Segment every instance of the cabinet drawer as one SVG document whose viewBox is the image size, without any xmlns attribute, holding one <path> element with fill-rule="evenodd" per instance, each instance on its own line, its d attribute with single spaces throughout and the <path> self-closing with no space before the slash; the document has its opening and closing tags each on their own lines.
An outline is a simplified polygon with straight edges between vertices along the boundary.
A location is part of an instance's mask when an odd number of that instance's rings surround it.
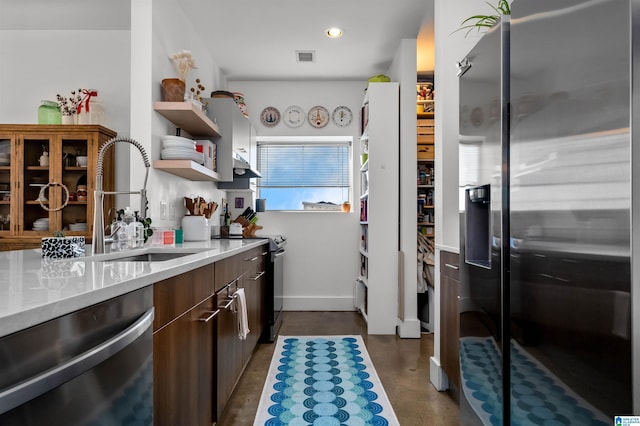
<svg viewBox="0 0 640 426">
<path fill-rule="evenodd" d="M 434 125 L 435 121 L 434 119 L 417 119 L 417 127 L 425 127 L 433 129 L 435 124 Z"/>
<path fill-rule="evenodd" d="M 183 274 L 155 283 L 153 287 L 155 313 L 154 326 L 154 332 L 181 315 L 214 293 L 214 263 Z"/>
<path fill-rule="evenodd" d="M 224 287 L 231 282 L 239 278 L 243 272 L 243 259 L 247 254 L 242 253 L 216 262 L 215 277 L 215 291 L 217 291 Z"/>
<path fill-rule="evenodd" d="M 441 251 L 440 254 L 440 272 L 441 274 L 457 280 L 459 279 L 459 255 L 451 252 Z"/>
<path fill-rule="evenodd" d="M 434 149 L 434 145 L 432 144 L 418 144 L 417 147 L 417 159 L 434 159 L 435 152 Z"/>
<path fill-rule="evenodd" d="M 417 125 L 417 134 L 420 135 L 430 134 L 434 134 L 434 120 L 432 119 L 419 119 Z"/>
<path fill-rule="evenodd" d="M 266 270 L 266 257 L 268 254 L 268 250 L 266 245 L 251 250 L 245 253 L 243 257 L 243 270 L 246 272 L 245 277 L 253 278 L 258 274 Z"/>
</svg>

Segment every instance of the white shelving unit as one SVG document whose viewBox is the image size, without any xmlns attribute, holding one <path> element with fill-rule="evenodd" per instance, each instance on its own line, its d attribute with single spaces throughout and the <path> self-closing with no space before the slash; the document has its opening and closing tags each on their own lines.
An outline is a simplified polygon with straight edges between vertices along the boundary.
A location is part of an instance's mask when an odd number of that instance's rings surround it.
<svg viewBox="0 0 640 426">
<path fill-rule="evenodd" d="M 361 114 L 362 134 L 360 141 L 360 154 L 366 154 L 366 159 L 360 170 L 360 257 L 361 261 L 360 270 L 355 286 L 355 304 L 367 322 L 369 334 L 395 334 L 398 321 L 397 316 L 398 296 L 397 291 L 398 273 L 399 174 L 399 83 L 370 83 L 363 102 Z"/>
</svg>

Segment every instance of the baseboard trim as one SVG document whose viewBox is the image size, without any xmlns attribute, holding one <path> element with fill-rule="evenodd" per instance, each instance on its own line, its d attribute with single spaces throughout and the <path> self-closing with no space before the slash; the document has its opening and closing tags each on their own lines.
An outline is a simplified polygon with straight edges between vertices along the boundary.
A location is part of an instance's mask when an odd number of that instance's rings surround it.
<svg viewBox="0 0 640 426">
<path fill-rule="evenodd" d="M 290 297 L 283 297 L 283 311 L 355 311 L 353 296 L 341 297 Z"/>
<path fill-rule="evenodd" d="M 430 381 L 437 391 L 446 391 L 449 387 L 448 378 L 445 371 L 440 364 L 438 359 L 434 357 L 430 357 Z"/>
</svg>

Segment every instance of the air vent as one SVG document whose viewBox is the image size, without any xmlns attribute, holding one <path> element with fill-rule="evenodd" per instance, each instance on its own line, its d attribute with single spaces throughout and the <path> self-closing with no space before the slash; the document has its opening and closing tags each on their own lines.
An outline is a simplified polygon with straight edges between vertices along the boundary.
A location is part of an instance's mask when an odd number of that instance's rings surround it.
<svg viewBox="0 0 640 426">
<path fill-rule="evenodd" d="M 296 51 L 296 54 L 297 62 L 315 62 L 315 51 Z"/>
</svg>

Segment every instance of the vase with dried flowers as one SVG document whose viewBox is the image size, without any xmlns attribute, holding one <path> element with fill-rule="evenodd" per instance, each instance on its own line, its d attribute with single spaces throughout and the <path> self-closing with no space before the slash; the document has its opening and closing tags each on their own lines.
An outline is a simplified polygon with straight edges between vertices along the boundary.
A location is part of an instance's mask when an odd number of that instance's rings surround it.
<svg viewBox="0 0 640 426">
<path fill-rule="evenodd" d="M 189 89 L 189 93 L 185 97 L 197 106 L 203 110 L 207 110 L 206 109 L 208 105 L 208 101 L 204 101 L 202 95 L 206 89 L 199 78 L 195 79 L 196 86 Z"/>
<path fill-rule="evenodd" d="M 55 95 L 62 115 L 62 124 L 74 124 L 76 115 L 82 98 L 82 89 L 78 89 L 77 91 L 71 91 L 71 96 L 67 97 L 62 96 L 59 94 Z"/>
<path fill-rule="evenodd" d="M 185 100 L 185 82 L 189 71 L 196 68 L 194 58 L 189 50 L 183 50 L 169 55 L 169 59 L 171 60 L 179 74 L 179 78 L 162 79 L 163 99 L 164 101 L 175 102 L 180 102 Z"/>
</svg>

